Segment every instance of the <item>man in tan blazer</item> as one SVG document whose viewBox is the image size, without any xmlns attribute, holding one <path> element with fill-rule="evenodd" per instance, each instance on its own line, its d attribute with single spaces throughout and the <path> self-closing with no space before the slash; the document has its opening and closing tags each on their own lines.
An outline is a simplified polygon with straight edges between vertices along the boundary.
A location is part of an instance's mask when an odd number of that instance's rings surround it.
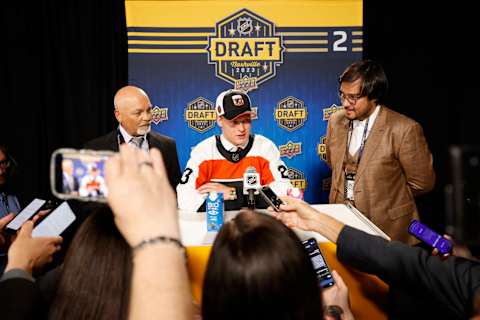
<svg viewBox="0 0 480 320">
<path fill-rule="evenodd" d="M 414 197 L 429 191 L 434 187 L 435 179 L 431 155 L 421 126 L 413 120 L 386 107 L 383 103 L 388 87 L 387 80 L 383 69 L 378 63 L 368 60 L 351 64 L 339 78 L 340 86 L 339 94 L 344 109 L 330 116 L 327 132 L 327 162 L 332 170 L 332 181 L 329 199 L 329 203 L 342 203 L 349 202 L 353 205 L 393 239 L 412 244 L 418 241 L 408 234 L 407 229 L 411 219 L 419 219 Z"/>
</svg>

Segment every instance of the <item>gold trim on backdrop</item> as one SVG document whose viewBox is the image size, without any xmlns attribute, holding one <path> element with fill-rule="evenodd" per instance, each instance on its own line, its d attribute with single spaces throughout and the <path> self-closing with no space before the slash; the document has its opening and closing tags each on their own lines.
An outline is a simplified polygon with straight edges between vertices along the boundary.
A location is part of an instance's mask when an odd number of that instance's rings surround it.
<svg viewBox="0 0 480 320">
<path fill-rule="evenodd" d="M 168 1 L 149 1 L 125 0 L 127 26 L 144 27 L 194 27 L 215 26 L 216 23 L 235 12 L 244 8 L 249 9 L 282 27 L 299 26 L 331 27 L 342 26 L 362 26 L 363 20 L 363 0 L 293 1 L 289 0 L 277 1 L 273 0 L 267 1 Z"/>
</svg>

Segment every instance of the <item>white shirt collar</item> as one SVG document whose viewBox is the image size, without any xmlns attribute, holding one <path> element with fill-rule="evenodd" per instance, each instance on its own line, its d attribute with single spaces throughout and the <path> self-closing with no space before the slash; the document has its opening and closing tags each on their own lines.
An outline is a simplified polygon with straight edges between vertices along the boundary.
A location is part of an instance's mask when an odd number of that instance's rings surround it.
<svg viewBox="0 0 480 320">
<path fill-rule="evenodd" d="M 220 136 L 220 140 L 224 148 L 228 151 L 232 152 L 236 152 L 238 148 L 238 147 L 233 144 L 222 134 Z M 244 145 L 238 146 L 241 147 L 243 150 L 248 144 L 248 140 Z"/>
<path fill-rule="evenodd" d="M 358 127 L 364 127 L 367 120 L 368 118 L 369 120 L 369 129 L 372 128 L 373 125 L 380 110 L 381 106 L 379 105 L 377 105 L 373 113 L 367 118 L 363 120 L 353 120 L 353 127 L 354 129 Z"/>
</svg>

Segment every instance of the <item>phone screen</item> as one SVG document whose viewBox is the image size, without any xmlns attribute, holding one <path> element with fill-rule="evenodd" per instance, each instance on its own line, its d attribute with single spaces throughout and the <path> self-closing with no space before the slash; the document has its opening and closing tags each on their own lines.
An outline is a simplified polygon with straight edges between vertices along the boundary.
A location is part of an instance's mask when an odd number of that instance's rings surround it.
<svg viewBox="0 0 480 320">
<path fill-rule="evenodd" d="M 11 230 L 16 231 L 28 220 L 33 217 L 46 202 L 45 200 L 39 199 L 35 199 L 30 203 L 20 212 L 15 216 L 15 218 L 6 225 L 6 229 L 10 229 Z"/>
<path fill-rule="evenodd" d="M 57 236 L 61 234 L 76 218 L 73 212 L 69 206 L 67 202 L 64 202 L 54 210 L 35 227 L 32 232 L 32 237 L 46 237 Z"/>
<path fill-rule="evenodd" d="M 108 194 L 104 176 L 105 171 L 105 161 L 114 153 L 109 151 L 95 151 L 85 150 L 59 149 L 52 154 L 51 167 L 51 178 L 52 192 L 58 197 L 62 199 L 78 199 L 88 201 L 94 201 L 105 202 Z"/>
<path fill-rule="evenodd" d="M 408 229 L 409 233 L 433 247 L 436 248 L 443 254 L 449 253 L 452 249 L 452 245 L 451 242 L 444 238 L 439 234 L 429 228 L 417 220 L 413 220 L 410 225 Z"/>
<path fill-rule="evenodd" d="M 279 211 L 279 208 L 282 203 L 283 205 L 283 202 L 273 191 L 270 187 L 266 186 L 265 186 L 260 189 L 260 192 L 262 196 L 268 204 L 274 208 L 274 210 Z"/>
<path fill-rule="evenodd" d="M 313 267 L 317 275 L 318 281 L 319 279 L 319 284 L 321 288 L 325 288 L 330 287 L 334 285 L 334 281 L 329 269 L 323 256 L 321 252 L 317 242 L 314 238 L 310 238 L 310 239 L 303 241 L 304 246 L 312 262 Z"/>
</svg>

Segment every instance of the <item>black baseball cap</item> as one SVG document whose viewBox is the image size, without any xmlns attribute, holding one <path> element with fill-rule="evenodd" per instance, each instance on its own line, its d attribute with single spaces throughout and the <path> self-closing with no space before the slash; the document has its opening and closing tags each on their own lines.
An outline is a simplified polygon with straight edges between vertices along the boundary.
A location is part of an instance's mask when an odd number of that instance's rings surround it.
<svg viewBox="0 0 480 320">
<path fill-rule="evenodd" d="M 246 113 L 251 114 L 252 110 L 249 96 L 245 93 L 241 91 L 232 89 L 223 92 L 218 95 L 216 102 L 216 108 L 217 116 L 222 116 L 229 120 L 232 120 Z"/>
</svg>

